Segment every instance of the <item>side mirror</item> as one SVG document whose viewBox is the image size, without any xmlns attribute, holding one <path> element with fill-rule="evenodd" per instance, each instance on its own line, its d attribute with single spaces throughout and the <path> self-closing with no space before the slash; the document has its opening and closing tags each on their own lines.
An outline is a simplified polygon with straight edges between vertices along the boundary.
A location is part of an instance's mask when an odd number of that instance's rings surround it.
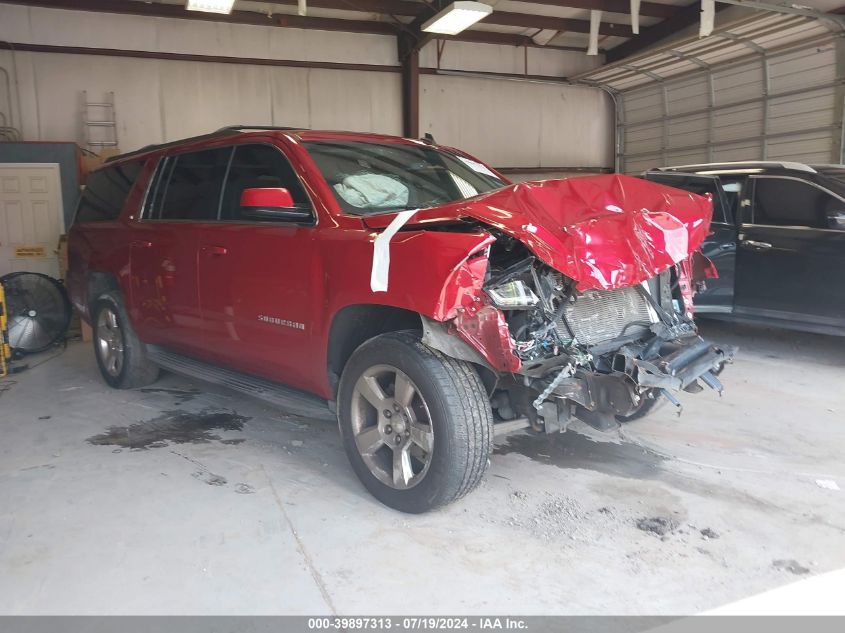
<svg viewBox="0 0 845 633">
<path fill-rule="evenodd" d="M 305 222 L 313 220 L 310 209 L 296 206 L 289 191 L 284 188 L 249 188 L 242 191 L 240 200 L 241 216 L 249 219 L 267 221 L 280 221 Z"/>
<path fill-rule="evenodd" d="M 835 210 L 826 212 L 828 228 L 832 229 L 845 230 L 845 210 Z"/>
</svg>

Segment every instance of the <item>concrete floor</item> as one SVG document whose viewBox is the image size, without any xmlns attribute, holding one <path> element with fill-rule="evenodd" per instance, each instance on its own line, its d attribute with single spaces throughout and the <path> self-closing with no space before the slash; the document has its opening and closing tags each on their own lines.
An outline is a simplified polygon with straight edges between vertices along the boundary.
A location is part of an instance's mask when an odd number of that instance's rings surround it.
<svg viewBox="0 0 845 633">
<path fill-rule="evenodd" d="M 686 395 L 680 420 L 667 408 L 612 435 L 600 436 L 581 426 L 554 437 L 518 435 L 500 443 L 485 482 L 475 493 L 444 510 L 423 516 L 405 516 L 377 504 L 353 477 L 333 425 L 290 418 L 258 402 L 169 375 L 148 390 L 114 391 L 100 380 L 90 347 L 76 342 L 66 352 L 0 384 L 0 614 L 344 614 L 461 613 L 566 614 L 684 614 L 698 612 L 845 565 L 845 492 L 824 488 L 816 480 L 832 480 L 845 488 L 845 339 L 704 322 L 705 336 L 742 346 L 736 363 L 722 374 L 727 394 Z"/>
</svg>

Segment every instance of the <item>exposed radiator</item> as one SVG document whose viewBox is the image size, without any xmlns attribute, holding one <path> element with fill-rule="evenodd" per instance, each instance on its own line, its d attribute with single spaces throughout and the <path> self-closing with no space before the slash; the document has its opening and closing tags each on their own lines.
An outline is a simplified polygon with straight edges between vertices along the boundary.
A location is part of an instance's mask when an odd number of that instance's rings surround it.
<svg viewBox="0 0 845 633">
<path fill-rule="evenodd" d="M 609 291 L 600 291 L 590 290 L 578 296 L 574 302 L 567 305 L 562 319 L 555 325 L 561 337 L 565 340 L 573 336 L 581 344 L 592 345 L 617 338 L 622 335 L 644 334 L 656 316 L 638 287 L 627 287 Z"/>
</svg>

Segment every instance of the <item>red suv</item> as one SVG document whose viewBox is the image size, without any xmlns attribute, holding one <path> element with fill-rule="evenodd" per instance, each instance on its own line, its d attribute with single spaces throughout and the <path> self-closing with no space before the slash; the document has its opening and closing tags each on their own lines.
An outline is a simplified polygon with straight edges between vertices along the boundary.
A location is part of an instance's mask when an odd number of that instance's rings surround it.
<svg viewBox="0 0 845 633">
<path fill-rule="evenodd" d="M 105 381 L 117 388 L 137 387 L 156 380 L 160 367 L 258 395 L 295 414 L 338 418 L 346 452 L 360 481 L 383 503 L 406 512 L 422 512 L 447 503 L 474 489 L 486 471 L 493 435 L 527 427 L 546 433 L 564 430 L 573 416 L 601 430 L 643 416 L 664 398 L 681 407 L 672 392 L 722 388 L 715 376 L 734 353 L 700 339 L 692 319 L 692 293 L 712 267 L 697 250 L 710 229 L 711 205 L 707 198 L 627 176 L 611 175 L 515 184 L 480 161 L 460 151 L 424 141 L 369 134 L 292 129 L 229 127 L 205 136 L 147 148 L 115 158 L 90 176 L 70 232 L 68 285 L 76 308 L 93 326 L 96 358 Z"/>
</svg>

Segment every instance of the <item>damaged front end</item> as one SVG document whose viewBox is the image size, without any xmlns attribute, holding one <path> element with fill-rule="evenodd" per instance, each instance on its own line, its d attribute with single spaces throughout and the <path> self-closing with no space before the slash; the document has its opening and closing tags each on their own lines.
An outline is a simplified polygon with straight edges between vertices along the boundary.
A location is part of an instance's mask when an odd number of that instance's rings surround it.
<svg viewBox="0 0 845 633">
<path fill-rule="evenodd" d="M 652 408 L 652 401 L 665 397 L 681 410 L 673 391 L 700 392 L 704 386 L 723 391 L 717 375 L 735 352 L 703 341 L 687 312 L 681 287 L 686 281 L 682 267 L 677 265 L 644 282 L 616 289 L 579 291 L 575 282 L 530 255 L 504 267 L 492 265 L 484 289 L 492 305 L 502 312 L 511 334 L 514 354 L 521 362 L 521 367 L 507 378 L 500 379 L 493 401 L 498 417 L 504 421 L 525 417 L 536 428 L 549 432 L 564 429 L 573 416 L 602 431 Z"/>
<path fill-rule="evenodd" d="M 556 203 L 561 208 L 583 205 L 577 222 L 566 223 L 549 211 L 550 183 L 540 184 L 546 220 L 540 227 L 526 223 L 523 234 L 507 226 L 490 227 L 490 214 L 476 207 L 468 209 L 466 215 L 484 221 L 496 241 L 464 262 L 454 273 L 464 291 L 445 324 L 427 320 L 424 341 L 448 354 L 485 365 L 491 370 L 491 402 L 500 428 L 510 430 L 528 425 L 545 432 L 563 431 L 573 417 L 603 431 L 647 414 L 663 398 L 682 409 L 675 392 L 697 393 L 705 387 L 723 391 L 717 376 L 734 355 L 735 348 L 713 345 L 700 337 L 693 319 L 692 295 L 713 267 L 698 249 L 711 220 L 708 200 L 623 176 L 560 181 Z M 538 193 L 519 184 L 513 191 L 524 209 L 530 209 L 525 197 Z M 553 236 L 548 218 L 560 222 L 562 237 Z"/>
</svg>

